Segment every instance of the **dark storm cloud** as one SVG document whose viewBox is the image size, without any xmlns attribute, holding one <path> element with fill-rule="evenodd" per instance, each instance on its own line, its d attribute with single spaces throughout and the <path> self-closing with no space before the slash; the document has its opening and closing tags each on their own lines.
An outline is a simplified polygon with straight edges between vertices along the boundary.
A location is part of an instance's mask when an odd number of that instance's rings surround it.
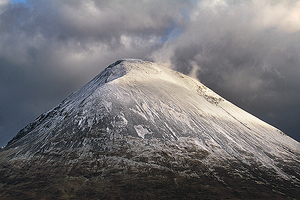
<svg viewBox="0 0 300 200">
<path fill-rule="evenodd" d="M 42 0 L 28 0 L 24 3 L 14 3 L 8 0 L 0 0 L 0 146 L 6 144 L 17 132 L 41 113 L 61 102 L 68 95 L 81 87 L 111 63 L 122 58 L 133 58 L 150 59 L 163 64 L 171 64 L 179 71 L 193 75 L 226 98 L 282 129 L 299 140 L 298 124 L 300 113 L 297 103 L 300 99 L 299 94 L 299 59 L 300 3 L 296 1 L 253 1 L 213 0 L 207 1 L 183 0 L 130 0 L 126 1 L 114 0 Z"/>
</svg>

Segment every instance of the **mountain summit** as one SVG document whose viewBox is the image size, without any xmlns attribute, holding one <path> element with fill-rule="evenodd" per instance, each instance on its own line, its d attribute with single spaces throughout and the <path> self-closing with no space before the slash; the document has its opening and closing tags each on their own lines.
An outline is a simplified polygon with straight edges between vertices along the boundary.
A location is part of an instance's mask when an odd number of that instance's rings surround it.
<svg viewBox="0 0 300 200">
<path fill-rule="evenodd" d="M 109 66 L 81 89 L 72 94 L 56 107 L 41 115 L 17 134 L 0 153 L 0 199 L 54 199 L 189 199 L 244 198 L 249 199 L 266 198 L 279 199 L 300 197 L 300 144 L 277 129 L 246 112 L 229 102 L 196 80 L 180 73 L 151 62 L 132 59 L 134 60 L 120 60 Z"/>
</svg>

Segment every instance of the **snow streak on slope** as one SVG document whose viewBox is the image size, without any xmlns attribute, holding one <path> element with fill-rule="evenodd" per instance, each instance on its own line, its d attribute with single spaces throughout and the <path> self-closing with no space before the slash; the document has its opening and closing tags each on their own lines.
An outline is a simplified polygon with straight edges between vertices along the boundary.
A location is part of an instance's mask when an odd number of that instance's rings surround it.
<svg viewBox="0 0 300 200">
<path fill-rule="evenodd" d="M 196 80 L 174 71 L 150 62 L 138 60 L 120 60 L 107 68 L 82 88 L 71 95 L 55 108 L 43 114 L 32 123 L 19 132 L 8 144 L 0 155 L 0 159 L 31 159 L 48 154 L 66 157 L 77 151 L 80 159 L 93 158 L 94 152 L 113 151 L 126 145 L 127 150 L 138 157 L 147 157 L 148 162 L 139 162 L 124 158 L 111 157 L 117 162 L 121 159 L 133 165 L 159 165 L 154 159 L 158 151 L 165 151 L 173 160 L 171 165 L 182 166 L 185 158 L 195 158 L 210 167 L 231 165 L 235 162 L 250 166 L 254 164 L 259 167 L 271 169 L 284 178 L 296 181 L 294 176 L 284 171 L 279 166 L 289 163 L 297 163 L 299 167 L 300 144 L 280 131 L 239 108 L 221 97 Z"/>
</svg>

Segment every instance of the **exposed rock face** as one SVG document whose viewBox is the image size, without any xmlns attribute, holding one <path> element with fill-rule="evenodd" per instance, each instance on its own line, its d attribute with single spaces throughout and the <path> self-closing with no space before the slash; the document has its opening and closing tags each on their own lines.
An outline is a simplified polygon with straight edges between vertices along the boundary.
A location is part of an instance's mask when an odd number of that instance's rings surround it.
<svg viewBox="0 0 300 200">
<path fill-rule="evenodd" d="M 138 60 L 120 60 L 107 68 L 82 88 L 71 95 L 56 107 L 40 116 L 16 135 L 0 153 L 0 199 L 7 199 L 132 199 L 211 199 L 224 198 L 273 199 L 298 198 L 300 194 L 300 144 L 280 131 L 237 107 L 215 93 L 196 80 L 179 73 L 150 62 Z"/>
</svg>

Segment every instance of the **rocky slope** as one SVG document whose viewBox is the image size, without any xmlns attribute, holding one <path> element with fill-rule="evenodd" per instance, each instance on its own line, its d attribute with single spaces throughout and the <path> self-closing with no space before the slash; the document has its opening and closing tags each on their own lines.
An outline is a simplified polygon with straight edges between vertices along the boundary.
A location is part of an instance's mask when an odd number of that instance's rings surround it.
<svg viewBox="0 0 300 200">
<path fill-rule="evenodd" d="M 85 86 L 71 95 L 56 107 L 40 116 L 17 134 L 0 153 L 0 199 L 22 199 L 145 199 L 216 199 L 233 198 L 260 199 L 270 198 L 274 199 L 295 198 L 300 197 L 300 144 L 280 131 L 237 107 L 212 91 L 196 80 L 174 71 L 150 62 L 139 60 L 120 60 L 108 67 Z"/>
</svg>

